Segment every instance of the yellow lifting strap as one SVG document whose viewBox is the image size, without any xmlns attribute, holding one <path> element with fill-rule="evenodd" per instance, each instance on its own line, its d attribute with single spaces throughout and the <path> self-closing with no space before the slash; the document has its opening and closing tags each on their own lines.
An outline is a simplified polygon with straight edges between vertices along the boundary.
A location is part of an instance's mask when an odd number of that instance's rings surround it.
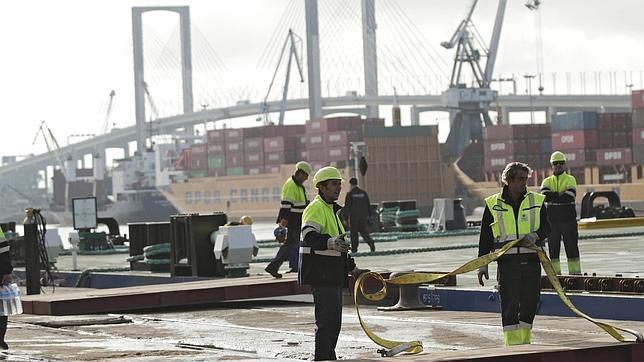
<svg viewBox="0 0 644 362">
<path fill-rule="evenodd" d="M 384 339 L 373 333 L 360 316 L 358 301 L 358 291 L 366 299 L 372 301 L 379 301 L 385 298 L 387 294 L 387 284 L 394 285 L 419 284 L 432 282 L 447 276 L 461 274 L 477 270 L 480 267 L 486 265 L 502 256 L 508 249 L 516 245 L 520 240 L 515 240 L 505 244 L 502 248 L 491 253 L 469 261 L 453 271 L 445 274 L 425 273 L 412 273 L 402 275 L 386 280 L 378 273 L 368 272 L 359 276 L 354 285 L 354 302 L 361 327 L 369 338 L 376 344 L 385 348 L 387 350 L 378 350 L 382 355 L 390 357 L 402 352 L 413 354 L 419 353 L 423 351 L 422 341 L 403 342 Z M 575 314 L 595 324 L 620 342 L 626 340 L 618 331 L 634 335 L 637 343 L 644 343 L 644 338 L 641 332 L 597 321 L 576 308 L 566 295 L 548 257 L 543 250 L 535 246 L 529 247 L 536 251 L 542 265 L 551 284 L 565 305 Z M 377 279 L 382 285 L 382 289 L 374 293 L 366 293 L 364 289 L 364 282 L 369 278 Z"/>
</svg>

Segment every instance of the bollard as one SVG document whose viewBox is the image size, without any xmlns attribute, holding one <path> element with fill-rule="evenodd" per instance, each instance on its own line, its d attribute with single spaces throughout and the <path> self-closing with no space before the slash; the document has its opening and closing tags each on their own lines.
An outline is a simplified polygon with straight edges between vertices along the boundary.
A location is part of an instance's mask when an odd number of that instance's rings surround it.
<svg viewBox="0 0 644 362">
<path fill-rule="evenodd" d="M 419 288 L 420 284 L 410 284 L 408 285 L 399 285 L 399 300 L 397 304 L 393 306 L 382 307 L 378 307 L 378 311 L 398 311 L 403 310 L 426 309 L 441 309 L 436 307 L 424 304 L 419 300 Z M 395 272 L 390 275 L 390 279 L 397 276 L 413 273 L 413 271 L 406 271 L 404 272 Z"/>
<path fill-rule="evenodd" d="M 26 279 L 27 295 L 40 294 L 40 264 L 37 234 L 37 226 L 34 221 L 33 217 L 28 214 L 23 225 L 24 229 L 25 264 Z"/>
</svg>

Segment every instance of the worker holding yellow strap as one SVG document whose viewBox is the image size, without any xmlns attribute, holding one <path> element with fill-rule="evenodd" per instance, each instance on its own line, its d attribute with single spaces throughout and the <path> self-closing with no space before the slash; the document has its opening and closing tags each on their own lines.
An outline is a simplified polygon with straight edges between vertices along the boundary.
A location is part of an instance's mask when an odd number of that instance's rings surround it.
<svg viewBox="0 0 644 362">
<path fill-rule="evenodd" d="M 543 207 L 545 197 L 541 194 L 528 191 L 526 185 L 532 171 L 527 165 L 518 161 L 507 164 L 502 174 L 503 189 L 498 193 L 485 199 L 486 205 L 482 219 L 479 243 L 479 256 L 483 256 L 513 240 L 521 240 L 516 246 L 511 248 L 497 260 L 498 266 L 498 278 L 501 306 L 504 340 L 506 345 L 530 344 L 532 327 L 540 296 L 541 270 L 540 261 L 536 251 L 529 247 L 536 245 L 542 248 L 550 230 L 545 209 Z M 479 268 L 478 277 L 480 285 L 484 285 L 483 278 L 489 279 L 487 264 Z"/>
</svg>

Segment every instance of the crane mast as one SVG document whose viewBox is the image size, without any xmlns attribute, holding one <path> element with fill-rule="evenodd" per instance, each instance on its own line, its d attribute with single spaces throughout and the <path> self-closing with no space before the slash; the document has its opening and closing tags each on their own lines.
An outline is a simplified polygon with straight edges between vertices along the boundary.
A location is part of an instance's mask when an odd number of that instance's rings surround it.
<svg viewBox="0 0 644 362">
<path fill-rule="evenodd" d="M 499 0 L 494 27 L 488 48 L 481 40 L 471 18 L 479 0 L 473 0 L 464 18 L 459 24 L 451 39 L 440 44 L 447 49 L 456 48 L 449 89 L 442 93 L 442 104 L 450 109 L 450 133 L 447 140 L 451 156 L 457 158 L 467 145 L 474 142 L 481 142 L 483 125 L 487 126 L 493 124 L 488 114 L 490 103 L 497 99 L 497 92 L 490 88 L 503 22 L 507 0 Z M 473 77 L 474 86 L 469 87 L 463 81 L 464 66 L 469 68 Z M 487 58 L 485 66 L 480 65 L 483 57 Z"/>
</svg>

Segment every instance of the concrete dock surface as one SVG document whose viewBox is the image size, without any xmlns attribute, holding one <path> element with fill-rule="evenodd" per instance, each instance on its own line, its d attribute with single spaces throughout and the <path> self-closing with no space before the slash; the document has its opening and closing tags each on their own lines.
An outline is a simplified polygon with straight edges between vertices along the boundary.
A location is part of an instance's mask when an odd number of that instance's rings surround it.
<svg viewBox="0 0 644 362">
<path fill-rule="evenodd" d="M 78 315 L 59 317 L 35 315 L 11 316 L 6 340 L 10 347 L 0 358 L 19 360 L 155 361 L 160 360 L 182 361 L 219 360 L 312 360 L 314 347 L 314 311 L 311 296 L 303 295 L 268 299 L 225 302 L 170 310 L 151 310 L 113 314 Z M 375 333 L 384 338 L 404 341 L 419 340 L 423 342 L 425 352 L 412 356 L 397 355 L 396 360 L 458 360 L 506 355 L 517 356 L 525 353 L 554 351 L 622 345 L 592 323 L 580 318 L 537 315 L 535 319 L 532 345 L 508 348 L 503 347 L 500 314 L 494 313 L 439 311 L 434 310 L 381 312 L 374 306 L 361 306 L 361 312 L 366 322 Z M 644 276 L 644 236 L 620 236 L 625 232 L 644 231 L 644 227 L 585 231 L 581 234 L 611 234 L 605 238 L 579 241 L 583 271 L 600 275 Z M 357 257 L 359 267 L 377 270 L 403 271 L 412 269 L 423 271 L 450 271 L 476 256 L 478 250 L 472 248 L 433 252 Z M 344 310 L 343 325 L 336 351 L 340 359 L 380 360 L 379 348 L 361 330 L 353 305 L 346 304 Z M 388 250 L 477 243 L 478 236 L 456 236 L 444 238 L 403 240 L 376 244 L 377 250 Z M 103 256 L 80 256 L 79 263 L 82 268 L 125 267 L 127 254 Z M 458 286 L 472 287 L 478 284 L 474 273 L 458 276 Z M 623 327 L 644 331 L 644 322 L 630 321 L 607 321 Z M 60 270 L 71 269 L 71 256 L 61 256 L 57 264 Z M 249 272 L 253 275 L 263 274 L 263 263 L 252 263 Z M 272 257 L 277 248 L 261 248 L 259 257 Z M 490 268 L 490 278 L 485 288 L 494 288 L 495 263 Z M 69 293 L 73 288 L 57 288 L 55 293 Z M 562 249 L 562 266 L 565 274 L 565 254 Z M 365 244 L 361 244 L 359 252 L 368 250 Z M 163 273 L 155 273 L 159 278 L 168 277 Z M 282 272 L 288 269 L 284 264 Z"/>
</svg>

